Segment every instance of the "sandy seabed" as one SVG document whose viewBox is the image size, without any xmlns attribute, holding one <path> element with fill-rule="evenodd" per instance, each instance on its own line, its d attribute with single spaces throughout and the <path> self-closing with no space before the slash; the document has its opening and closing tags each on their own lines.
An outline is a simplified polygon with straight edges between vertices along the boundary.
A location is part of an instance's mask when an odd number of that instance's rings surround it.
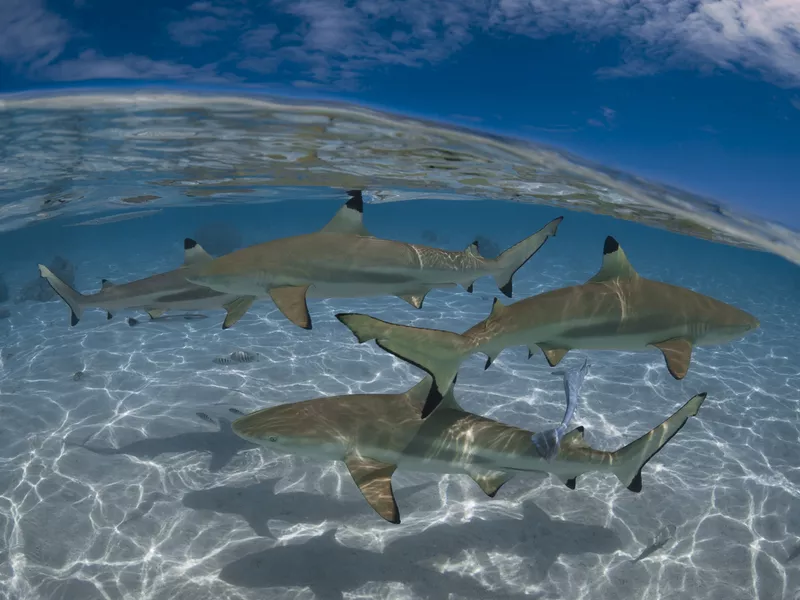
<svg viewBox="0 0 800 600">
<path fill-rule="evenodd" d="M 421 372 L 369 344 L 360 345 L 333 316 L 338 311 L 362 311 L 386 320 L 462 331 L 487 315 L 497 291 L 489 278 L 478 281 L 474 292 L 432 291 L 420 312 L 396 298 L 310 302 L 315 329 L 305 332 L 286 321 L 269 301 L 258 303 L 232 330 L 221 331 L 222 312 L 196 322 L 127 324 L 122 313 L 109 322 L 100 311 L 88 311 L 79 325 L 70 329 L 62 302 L 11 305 L 12 316 L 0 324 L 0 599 L 170 599 L 365 599 L 458 598 L 792 600 L 800 598 L 800 484 L 799 452 L 800 363 L 797 289 L 779 287 L 755 293 L 747 279 L 670 274 L 663 278 L 715 296 L 759 316 L 762 328 L 737 343 L 696 349 L 689 376 L 679 382 L 670 378 L 659 353 L 572 352 L 562 365 L 573 368 L 589 356 L 591 367 L 574 425 L 582 424 L 593 447 L 614 449 L 655 426 L 698 391 L 710 394 L 700 412 L 643 471 L 644 491 L 631 494 L 611 475 L 586 474 L 572 492 L 553 477 L 516 476 L 491 500 L 465 475 L 440 476 L 398 471 L 393 480 L 403 523 L 388 525 L 365 503 L 342 463 L 321 463 L 256 448 L 231 433 L 232 408 L 247 411 L 284 402 L 336 394 L 402 392 L 420 379 Z M 463 364 L 455 393 L 466 409 L 534 430 L 557 423 L 564 409 L 563 384 L 539 354 L 528 360 L 526 348 L 507 349 L 486 372 L 480 355 Z M 533 260 L 515 278 L 515 298 L 584 280 L 593 273 L 570 266 L 561 255 Z M 115 273 L 119 282 L 175 267 L 174 262 L 129 257 L 130 271 Z M 240 349 L 261 354 L 259 362 L 217 366 L 211 359 Z M 102 256 L 80 262 L 80 284 L 105 276 Z M 658 279 L 660 274 L 637 263 L 643 275 Z"/>
</svg>

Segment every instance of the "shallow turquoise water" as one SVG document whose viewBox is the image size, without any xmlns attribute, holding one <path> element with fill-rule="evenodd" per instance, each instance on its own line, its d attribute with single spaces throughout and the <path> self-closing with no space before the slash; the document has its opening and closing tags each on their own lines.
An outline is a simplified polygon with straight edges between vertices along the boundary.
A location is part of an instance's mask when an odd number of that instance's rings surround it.
<svg viewBox="0 0 800 600">
<path fill-rule="evenodd" d="M 14 294 L 37 275 L 36 264 L 60 255 L 75 265 L 75 287 L 84 292 L 98 289 L 101 278 L 121 282 L 172 269 L 182 262 L 182 240 L 213 224 L 202 244 L 249 244 L 320 229 L 344 200 L 340 191 L 320 184 L 241 189 L 252 172 L 228 173 L 238 192 L 186 197 L 189 184 L 162 186 L 162 197 L 138 202 L 132 208 L 157 211 L 133 220 L 71 227 L 124 206 L 120 199 L 152 194 L 152 179 L 99 168 L 95 156 L 75 162 L 76 181 L 62 178 L 62 199 L 42 205 L 32 172 L 3 188 L 6 230 L 0 237 L 3 274 L 10 290 L 9 317 L 0 321 L 0 598 L 447 598 L 645 598 L 794 599 L 800 586 L 800 478 L 798 474 L 800 371 L 797 344 L 800 273 L 795 265 L 773 254 L 707 241 L 605 216 L 568 210 L 568 203 L 462 199 L 465 190 L 443 187 L 401 191 L 420 200 L 405 202 L 400 191 L 368 193 L 364 224 L 377 236 L 461 250 L 479 234 L 503 250 L 563 213 L 560 231 L 514 278 L 514 299 L 587 280 L 599 269 L 604 237 L 613 234 L 641 275 L 690 288 L 755 314 L 762 328 L 735 343 L 695 349 L 690 373 L 681 382 L 670 378 L 659 352 L 570 352 L 563 365 L 576 366 L 589 356 L 592 366 L 574 424 L 585 426 L 590 444 L 612 450 L 654 427 L 697 391 L 709 392 L 701 412 L 644 468 L 642 494 L 629 493 L 612 475 L 584 475 L 573 492 L 551 477 L 518 475 L 491 500 L 466 476 L 396 472 L 394 483 L 402 524 L 385 524 L 366 504 L 341 463 L 321 463 L 255 448 L 230 432 L 231 407 L 242 411 L 333 394 L 401 392 L 420 379 L 422 372 L 369 344 L 358 344 L 334 313 L 363 312 L 393 322 L 462 331 L 487 316 L 498 291 L 489 277 L 478 281 L 474 291 L 434 290 L 420 311 L 395 298 L 309 301 L 314 330 L 294 328 L 269 301 L 257 303 L 235 327 L 222 332 L 220 310 L 197 322 L 127 324 L 123 313 L 108 321 L 102 311 L 90 311 L 72 328 L 63 302 L 14 302 Z M 563 411 L 563 385 L 541 356 L 509 348 L 484 372 L 482 356 L 473 356 L 461 367 L 456 394 L 466 409 L 534 431 L 558 421 Z M 192 161 L 175 168 L 174 181 L 218 179 L 222 167 L 209 163 L 201 175 Z M 212 359 L 237 350 L 260 353 L 258 362 L 217 366 Z M 348 167 L 368 180 L 366 161 Z M 792 233 L 782 229 L 782 248 L 791 248 Z M 108 158 L 120 165 L 128 149 Z M 162 150 L 151 140 L 154 161 Z"/>
</svg>

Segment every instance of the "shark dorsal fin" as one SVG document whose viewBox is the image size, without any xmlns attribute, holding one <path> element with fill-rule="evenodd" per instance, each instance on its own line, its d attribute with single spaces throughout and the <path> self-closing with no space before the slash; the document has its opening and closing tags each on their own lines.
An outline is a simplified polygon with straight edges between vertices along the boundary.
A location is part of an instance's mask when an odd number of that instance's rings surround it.
<svg viewBox="0 0 800 600">
<path fill-rule="evenodd" d="M 478 240 L 471 242 L 471 244 L 465 249 L 465 253 L 476 257 L 480 257 Z"/>
<path fill-rule="evenodd" d="M 186 266 L 200 264 L 213 260 L 213 257 L 204 250 L 201 245 L 191 238 L 185 238 L 184 243 L 185 254 L 184 265 Z"/>
<path fill-rule="evenodd" d="M 102 279 L 101 282 L 101 288 L 102 290 L 106 290 L 111 288 L 115 286 L 115 284 L 106 279 Z"/>
<path fill-rule="evenodd" d="M 584 438 L 584 426 L 580 426 L 563 436 L 560 443 L 561 447 L 585 448 L 589 447 Z"/>
<path fill-rule="evenodd" d="M 490 317 L 496 317 L 502 314 L 505 310 L 506 306 L 501 303 L 498 298 L 494 298 L 492 308 L 490 313 Z"/>
<path fill-rule="evenodd" d="M 328 233 L 353 234 L 368 237 L 372 237 L 363 224 L 363 198 L 361 190 L 352 190 L 347 192 L 350 198 L 347 203 L 340 208 L 334 216 L 321 230 L 321 232 Z"/>
<path fill-rule="evenodd" d="M 623 250 L 614 237 L 608 236 L 605 241 L 603 252 L 603 260 L 601 268 L 596 275 L 591 278 L 588 282 L 601 282 L 616 279 L 636 279 L 639 275 L 632 266 Z"/>
</svg>

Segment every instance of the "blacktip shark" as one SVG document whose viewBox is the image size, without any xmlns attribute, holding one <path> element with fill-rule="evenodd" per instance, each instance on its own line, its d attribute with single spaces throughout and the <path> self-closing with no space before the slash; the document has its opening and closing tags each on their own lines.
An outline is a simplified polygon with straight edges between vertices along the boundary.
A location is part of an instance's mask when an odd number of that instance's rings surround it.
<svg viewBox="0 0 800 600">
<path fill-rule="evenodd" d="M 697 394 L 665 421 L 635 441 L 615 451 L 594 450 L 583 440 L 584 427 L 578 427 L 563 437 L 554 457 L 547 461 L 532 442 L 533 433 L 464 411 L 455 400 L 452 390 L 434 402 L 439 407 L 426 420 L 420 417 L 422 406 L 431 402 L 429 395 L 439 395 L 431 377 L 427 376 L 406 393 L 351 395 L 320 398 L 263 409 L 240 417 L 232 423 L 232 430 L 245 440 L 279 452 L 297 454 L 321 460 L 343 461 L 366 500 L 379 515 L 392 524 L 401 522 L 390 479 L 397 468 L 434 473 L 468 474 L 490 498 L 515 474 L 522 472 L 552 473 L 571 489 L 575 489 L 577 477 L 588 472 L 613 473 L 631 491 L 640 492 L 642 488 L 642 468 L 684 425 L 689 417 L 696 415 L 707 394 Z"/>
<path fill-rule="evenodd" d="M 602 267 L 588 282 L 542 293 L 505 306 L 495 298 L 490 316 L 462 334 L 439 330 L 397 325 L 357 313 L 342 313 L 335 315 L 355 334 L 360 344 L 373 339 L 383 349 L 433 375 L 441 394 L 449 389 L 462 362 L 474 353 L 481 352 L 487 356 L 486 369 L 505 348 L 525 344 L 531 357 L 536 348 L 541 349 L 551 367 L 556 366 L 569 350 L 645 350 L 653 346 L 662 352 L 669 372 L 676 379 L 683 379 L 688 372 L 693 346 L 719 344 L 738 339 L 759 326 L 759 321 L 753 316 L 728 304 L 685 288 L 643 278 L 635 271 L 617 241 L 610 236 L 605 239 Z"/>
<path fill-rule="evenodd" d="M 471 293 L 473 284 L 480 277 L 491 275 L 505 296 L 512 297 L 512 277 L 558 229 L 562 216 L 553 220 L 536 233 L 508 249 L 494 260 L 480 256 L 477 243 L 473 243 L 463 251 L 451 251 L 374 237 L 363 226 L 363 199 L 360 190 L 348 191 L 351 198 L 336 217 L 321 230 L 313 233 L 273 240 L 238 250 L 210 261 L 186 276 L 190 282 L 239 297 L 259 297 L 268 294 L 282 313 L 295 324 L 309 330 L 312 326 L 306 298 L 349 298 L 391 295 L 397 296 L 420 309 L 426 295 L 432 289 L 462 286 Z"/>
<path fill-rule="evenodd" d="M 222 328 L 226 329 L 234 325 L 257 300 L 268 296 L 266 291 L 253 295 L 229 294 L 187 281 L 187 277 L 201 266 L 214 260 L 195 240 L 187 237 L 184 241 L 185 262 L 177 269 L 124 284 L 115 284 L 102 279 L 102 289 L 97 293 L 86 295 L 81 294 L 65 283 L 43 265 L 39 265 L 40 274 L 69 306 L 71 310 L 71 325 L 77 325 L 85 309 L 96 308 L 106 310 L 109 320 L 118 310 L 137 309 L 146 310 L 152 319 L 157 319 L 167 311 L 193 311 L 225 309 L 227 313 Z M 353 199 L 342 206 L 326 227 L 337 228 L 338 224 L 351 222 Z M 359 192 L 350 192 L 351 197 L 356 193 L 358 206 L 364 206 Z"/>
<path fill-rule="evenodd" d="M 185 276 L 199 265 L 214 259 L 195 241 L 187 237 L 184 241 L 184 263 L 179 268 L 124 284 L 115 284 L 103 278 L 100 292 L 85 295 L 78 292 L 60 279 L 44 265 L 38 265 L 40 274 L 71 309 L 71 326 L 77 325 L 85 310 L 93 308 L 106 310 L 108 320 L 119 310 L 138 309 L 144 310 L 155 320 L 168 310 L 192 311 L 222 309 L 228 311 L 222 329 L 227 329 L 240 319 L 255 299 L 222 293 L 190 283 Z"/>
</svg>

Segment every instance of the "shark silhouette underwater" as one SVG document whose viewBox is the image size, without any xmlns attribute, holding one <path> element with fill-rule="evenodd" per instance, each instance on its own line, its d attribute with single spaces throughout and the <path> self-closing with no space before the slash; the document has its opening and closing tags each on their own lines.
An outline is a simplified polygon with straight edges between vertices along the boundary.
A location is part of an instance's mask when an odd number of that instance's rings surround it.
<svg viewBox="0 0 800 600">
<path fill-rule="evenodd" d="M 571 350 L 644 350 L 652 346 L 662 352 L 669 372 L 676 379 L 682 379 L 688 373 L 693 346 L 720 344 L 738 339 L 759 326 L 759 321 L 753 316 L 730 305 L 685 288 L 643 278 L 635 271 L 618 242 L 609 235 L 604 244 L 602 268 L 586 283 L 545 292 L 505 306 L 495 299 L 490 316 L 462 334 L 393 324 L 359 313 L 340 313 L 335 316 L 354 333 L 360 344 L 373 339 L 383 349 L 431 374 L 442 395 L 450 389 L 463 360 L 479 351 L 487 356 L 486 369 L 506 347 L 527 345 L 530 359 L 536 348 L 541 349 L 552 368 Z M 426 415 L 435 407 L 426 405 Z"/>
<path fill-rule="evenodd" d="M 583 439 L 583 426 L 574 429 L 562 438 L 554 456 L 546 458 L 536 446 L 533 433 L 464 411 L 455 400 L 452 390 L 435 401 L 437 409 L 424 420 L 420 415 L 422 407 L 439 394 L 429 375 L 405 393 L 354 395 L 320 398 L 263 409 L 238 418 L 232 424 L 233 432 L 245 440 L 274 450 L 318 459 L 343 461 L 366 500 L 381 517 L 392 523 L 400 523 L 400 514 L 393 492 L 391 478 L 397 468 L 436 473 L 466 473 L 491 497 L 517 472 L 553 473 L 570 488 L 575 490 L 577 477 L 587 472 L 611 472 L 631 491 L 638 492 L 642 489 L 642 468 L 683 426 L 689 417 L 695 415 L 706 397 L 705 393 L 696 395 L 664 422 L 633 442 L 613 452 L 592 449 Z"/>
<path fill-rule="evenodd" d="M 462 286 L 471 293 L 475 281 L 484 276 L 492 276 L 503 293 L 510 298 L 513 292 L 512 279 L 514 273 L 532 257 L 550 237 L 555 236 L 562 217 L 554 219 L 537 232 L 491 260 L 480 255 L 476 242 L 461 251 L 452 251 L 374 237 L 363 226 L 363 200 L 361 191 L 348 191 L 352 198 L 327 225 L 317 232 L 273 240 L 238 250 L 207 262 L 185 275 L 188 281 L 235 297 L 256 298 L 269 295 L 283 314 L 296 325 L 306 329 L 312 329 L 306 298 L 350 298 L 394 295 L 420 309 L 426 295 L 433 289 Z"/>
</svg>

